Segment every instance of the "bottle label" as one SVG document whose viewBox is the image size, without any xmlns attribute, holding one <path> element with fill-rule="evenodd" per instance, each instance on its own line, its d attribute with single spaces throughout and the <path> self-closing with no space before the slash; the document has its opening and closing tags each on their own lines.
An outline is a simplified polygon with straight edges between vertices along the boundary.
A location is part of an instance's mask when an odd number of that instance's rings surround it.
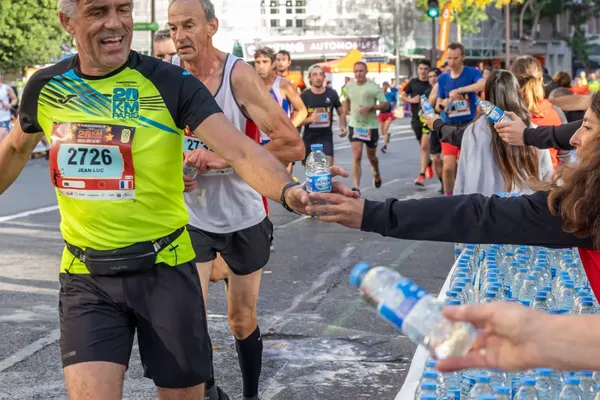
<svg viewBox="0 0 600 400">
<path fill-rule="evenodd" d="M 446 400 L 460 400 L 460 390 L 447 390 L 447 395 Z"/>
<path fill-rule="evenodd" d="M 315 174 L 307 173 L 306 176 L 306 189 L 308 192 L 323 193 L 327 193 L 331 192 L 331 176 L 330 172 L 324 172 Z"/>
<path fill-rule="evenodd" d="M 379 312 L 381 316 L 390 322 L 399 329 L 401 330 L 404 320 L 409 314 L 414 307 L 420 300 L 429 294 L 407 278 L 401 278 L 396 287 L 394 292 L 389 294 L 379 307 Z"/>
<path fill-rule="evenodd" d="M 466 399 L 467 399 L 470 393 L 473 386 L 475 385 L 476 381 L 475 377 L 464 374 L 462 379 L 461 382 L 461 398 Z"/>
<path fill-rule="evenodd" d="M 504 116 L 504 112 L 500 109 L 498 107 L 494 107 L 490 112 L 491 113 L 487 116 L 488 120 L 494 124 L 498 123 L 503 116 Z"/>
</svg>

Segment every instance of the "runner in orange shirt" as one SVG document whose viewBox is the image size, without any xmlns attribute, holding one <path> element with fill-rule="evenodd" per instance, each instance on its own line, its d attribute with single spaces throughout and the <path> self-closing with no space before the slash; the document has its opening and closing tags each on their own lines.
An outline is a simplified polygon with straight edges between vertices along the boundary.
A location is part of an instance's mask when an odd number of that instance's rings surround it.
<svg viewBox="0 0 600 400">
<path fill-rule="evenodd" d="M 289 68 L 291 67 L 292 63 L 291 57 L 289 52 L 285 50 L 280 50 L 276 55 L 276 66 L 277 74 L 291 83 L 297 91 L 301 92 L 305 90 L 306 88 L 302 73 L 299 71 L 290 71 Z"/>
</svg>

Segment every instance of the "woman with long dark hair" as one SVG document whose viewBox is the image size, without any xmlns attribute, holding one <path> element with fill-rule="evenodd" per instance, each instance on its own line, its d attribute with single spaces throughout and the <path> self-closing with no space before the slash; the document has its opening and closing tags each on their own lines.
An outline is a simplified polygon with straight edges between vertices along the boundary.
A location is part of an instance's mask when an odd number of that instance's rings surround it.
<svg viewBox="0 0 600 400">
<path fill-rule="evenodd" d="M 485 116 L 481 116 L 472 124 L 467 127 L 462 140 L 461 152 L 455 188 L 455 194 L 463 194 L 480 193 L 486 195 L 490 195 L 502 192 L 533 193 L 527 182 L 531 180 L 550 180 L 554 171 L 551 158 L 548 150 L 541 150 L 531 147 L 521 146 L 517 147 L 507 144 L 501 139 L 493 125 Z M 485 98 L 501 109 L 513 112 L 528 125 L 531 125 L 529 113 L 523 102 L 518 81 L 511 72 L 504 70 L 497 70 L 492 72 L 486 81 Z"/>
</svg>

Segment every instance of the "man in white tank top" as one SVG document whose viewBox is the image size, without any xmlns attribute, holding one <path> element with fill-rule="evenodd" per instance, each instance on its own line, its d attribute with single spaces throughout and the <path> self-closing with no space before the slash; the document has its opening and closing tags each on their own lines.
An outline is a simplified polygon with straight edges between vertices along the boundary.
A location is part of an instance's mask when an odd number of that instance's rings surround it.
<svg viewBox="0 0 600 400">
<path fill-rule="evenodd" d="M 0 70 L 0 141 L 5 138 L 8 134 L 11 128 L 11 109 L 17 106 L 17 98 L 15 93 L 11 86 L 3 83 L 3 74 Z"/>
<path fill-rule="evenodd" d="M 291 120 L 293 125 L 297 128 L 301 125 L 308 115 L 307 109 L 302 99 L 293 84 L 275 73 L 275 66 L 276 54 L 270 47 L 264 47 L 257 50 L 254 55 L 255 61 L 255 69 L 269 91 L 271 95 L 288 116 Z M 266 145 L 270 140 L 261 130 L 261 143 Z M 294 162 L 290 162 L 287 167 L 289 174 L 293 172 Z"/>
<path fill-rule="evenodd" d="M 258 388 L 262 359 L 262 340 L 257 323 L 256 310 L 262 269 L 270 258 L 270 237 L 273 227 L 266 215 L 262 197 L 242 180 L 223 159 L 194 137 L 186 135 L 186 163 L 200 167 L 201 171 L 195 181 L 187 178 L 185 195 L 190 217 L 189 230 L 197 257 L 196 261 L 205 300 L 208 292 L 208 283 L 213 262 L 219 252 L 229 267 L 228 300 L 229 323 L 234 335 L 243 381 L 243 399 L 258 399 Z M 180 65 L 202 81 L 212 93 L 228 119 L 242 132 L 256 142 L 260 141 L 259 128 L 269 136 L 272 141 L 264 147 L 281 161 L 286 163 L 304 158 L 304 144 L 288 117 L 274 101 L 261 80 L 250 66 L 233 56 L 219 51 L 213 46 L 212 39 L 219 27 L 211 0 L 173 0 L 169 8 L 169 27 L 178 52 L 171 62 Z M 213 380 L 206 383 L 206 399 L 227 399 L 226 395 L 215 385 Z"/>
</svg>

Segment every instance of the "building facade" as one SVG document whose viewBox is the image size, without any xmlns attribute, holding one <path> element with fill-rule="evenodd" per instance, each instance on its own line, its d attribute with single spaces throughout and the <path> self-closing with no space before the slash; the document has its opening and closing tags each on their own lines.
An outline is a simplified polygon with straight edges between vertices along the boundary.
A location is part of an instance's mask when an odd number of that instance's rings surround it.
<svg viewBox="0 0 600 400">
<path fill-rule="evenodd" d="M 253 51 L 258 46 L 267 45 L 290 51 L 297 67 L 303 70 L 312 63 L 341 57 L 352 48 L 359 48 L 366 56 L 385 55 L 393 59 L 397 49 L 401 57 L 400 75 L 406 76 L 415 74 L 418 60 L 429 56 L 432 45 L 432 22 L 423 20 L 421 12 L 415 9 L 416 0 L 213 0 L 220 26 L 214 41 L 216 46 L 224 51 L 231 52 L 238 41 L 242 46 L 246 60 L 251 60 Z M 499 66 L 504 57 L 504 17 L 502 12 L 492 7 L 488 11 L 488 20 L 481 25 L 481 32 L 476 35 L 464 35 L 462 41 L 467 50 L 468 63 L 474 64 L 479 60 L 494 61 Z M 564 69 L 570 70 L 571 52 L 559 35 L 561 29 L 567 29 L 567 23 L 559 19 L 553 21 L 541 20 L 537 30 L 537 35 L 529 50 L 543 60 L 551 73 Z M 151 22 L 151 0 L 134 0 L 134 17 L 136 22 Z M 150 32 L 135 31 L 133 48 L 145 52 L 150 52 Z M 156 20 L 161 28 L 166 27 L 168 0 L 154 0 Z M 511 41 L 512 54 L 518 54 L 522 50 L 518 41 Z M 453 24 L 449 40 L 456 41 L 456 31 Z M 513 37 L 517 37 L 517 22 L 513 21 Z M 398 32 L 396 42 L 394 32 Z"/>
</svg>

